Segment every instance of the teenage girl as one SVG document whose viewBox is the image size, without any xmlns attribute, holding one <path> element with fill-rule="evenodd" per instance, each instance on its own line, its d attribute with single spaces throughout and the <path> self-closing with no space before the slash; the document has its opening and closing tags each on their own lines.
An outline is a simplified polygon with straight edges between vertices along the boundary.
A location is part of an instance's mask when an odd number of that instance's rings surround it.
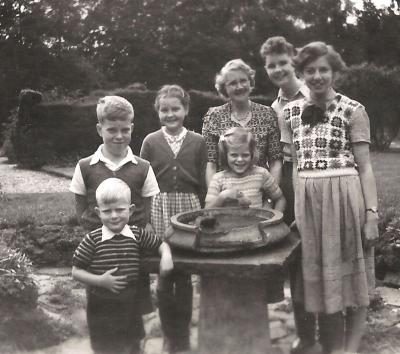
<svg viewBox="0 0 400 354">
<path fill-rule="evenodd" d="M 264 168 L 255 165 L 257 159 L 256 142 L 252 134 L 245 128 L 236 127 L 230 129 L 221 137 L 218 145 L 219 149 L 220 164 L 224 171 L 216 173 L 211 180 L 206 198 L 206 207 L 220 207 L 235 203 L 238 205 L 248 206 L 256 208 L 271 207 L 282 212 L 285 210 L 286 201 L 281 190 L 272 175 Z M 268 200 L 272 200 L 272 204 L 268 203 Z"/>
<path fill-rule="evenodd" d="M 292 134 L 291 140 L 285 142 L 293 146 L 295 193 L 295 217 L 302 241 L 302 267 L 304 283 L 304 303 L 307 311 L 319 314 L 319 326 L 320 340 L 325 353 L 357 353 L 365 328 L 367 307 L 369 303 L 369 290 L 374 286 L 373 244 L 378 236 L 377 192 L 369 155 L 370 133 L 368 117 L 363 105 L 335 91 L 333 87 L 335 78 L 346 67 L 340 55 L 333 47 L 322 42 L 312 42 L 301 48 L 294 60 L 295 66 L 310 90 L 310 96 L 287 104 L 284 108 L 284 116 Z"/>
<path fill-rule="evenodd" d="M 165 237 L 165 232 L 170 223 L 171 216 L 182 212 L 200 209 L 203 204 L 206 190 L 205 173 L 207 158 L 206 144 L 202 136 L 186 129 L 183 125 L 189 109 L 189 95 L 179 85 L 165 85 L 159 90 L 155 102 L 155 107 L 162 125 L 161 129 L 148 135 L 143 142 L 140 156 L 150 162 L 156 176 L 161 193 L 152 198 L 151 213 L 151 222 L 157 234 L 161 237 Z M 157 288 L 159 311 L 164 337 L 164 350 L 173 353 L 190 349 L 190 324 L 192 312 L 192 290 L 191 276 L 175 271 L 167 277 L 159 277 Z"/>
</svg>

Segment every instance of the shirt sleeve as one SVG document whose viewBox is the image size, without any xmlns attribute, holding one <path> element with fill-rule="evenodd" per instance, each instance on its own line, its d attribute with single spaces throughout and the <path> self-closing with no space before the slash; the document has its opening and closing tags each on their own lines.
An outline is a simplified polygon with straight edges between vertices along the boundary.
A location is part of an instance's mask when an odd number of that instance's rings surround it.
<svg viewBox="0 0 400 354">
<path fill-rule="evenodd" d="M 353 113 L 350 119 L 350 139 L 352 143 L 360 142 L 364 142 L 371 143 L 370 136 L 370 123 L 369 118 L 366 111 L 364 107 L 358 107 Z"/>
<path fill-rule="evenodd" d="M 79 268 L 85 269 L 89 267 L 91 263 L 95 251 L 95 247 L 94 242 L 90 236 L 90 234 L 86 234 L 84 238 L 78 246 L 74 253 L 72 263 L 75 266 Z"/>
<path fill-rule="evenodd" d="M 148 136 L 146 136 L 142 144 L 142 146 L 140 152 L 140 157 L 148 161 L 150 161 L 151 157 L 151 153 L 150 148 L 151 148 L 151 144 L 148 143 Z"/>
<path fill-rule="evenodd" d="M 219 136 L 215 132 L 215 122 L 213 121 L 218 118 L 213 114 L 213 110 L 211 107 L 206 114 L 203 121 L 202 134 L 205 140 L 207 148 L 207 156 L 208 162 L 218 163 L 218 144 Z"/>
<path fill-rule="evenodd" d="M 282 115 L 282 124 L 286 127 L 282 129 L 286 130 L 285 131 L 285 133 L 281 134 L 281 141 L 282 143 L 291 144 L 293 143 L 292 134 L 292 130 L 290 124 L 290 107 L 289 109 L 286 105 L 284 109 Z"/>
<path fill-rule="evenodd" d="M 156 195 L 161 192 L 160 191 L 154 172 L 151 166 L 149 166 L 149 168 L 142 190 L 142 197 L 151 197 Z"/>
<path fill-rule="evenodd" d="M 162 242 L 162 241 L 157 235 L 147 232 L 145 229 L 141 228 L 139 230 L 139 236 L 140 234 L 139 241 L 140 247 L 141 249 L 152 250 L 157 250 L 160 246 Z"/>
<path fill-rule="evenodd" d="M 83 178 L 79 163 L 76 166 L 70 185 L 69 190 L 75 194 L 82 195 L 86 195 L 87 191 Z"/>
<path fill-rule="evenodd" d="M 264 170 L 264 177 L 263 181 L 262 190 L 266 193 L 267 197 L 273 200 L 277 200 L 278 199 L 282 196 L 282 192 L 274 178 L 267 170 Z"/>
</svg>

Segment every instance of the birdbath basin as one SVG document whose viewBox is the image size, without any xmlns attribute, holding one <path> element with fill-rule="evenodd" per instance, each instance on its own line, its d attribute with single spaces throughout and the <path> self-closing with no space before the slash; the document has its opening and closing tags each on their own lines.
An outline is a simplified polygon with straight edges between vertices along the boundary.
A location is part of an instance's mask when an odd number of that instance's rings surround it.
<svg viewBox="0 0 400 354">
<path fill-rule="evenodd" d="M 174 248 L 189 250 L 201 253 L 223 253 L 254 249 L 271 245 L 280 241 L 286 237 L 290 232 L 289 227 L 282 221 L 283 215 L 280 211 L 243 207 L 228 207 L 224 208 L 216 208 L 204 209 L 177 214 L 171 218 L 171 225 L 166 234 L 167 241 Z"/>
</svg>

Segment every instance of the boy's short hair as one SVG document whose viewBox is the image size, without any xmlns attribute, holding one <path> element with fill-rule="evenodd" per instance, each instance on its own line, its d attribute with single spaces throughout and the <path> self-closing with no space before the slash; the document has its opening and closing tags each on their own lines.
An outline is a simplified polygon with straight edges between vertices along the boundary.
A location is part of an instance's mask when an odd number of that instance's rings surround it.
<svg viewBox="0 0 400 354">
<path fill-rule="evenodd" d="M 228 99 L 225 86 L 227 73 L 234 70 L 239 70 L 246 74 L 250 83 L 251 90 L 255 85 L 255 71 L 247 64 L 241 59 L 234 59 L 227 62 L 216 76 L 215 79 L 215 87 L 219 94 Z"/>
<path fill-rule="evenodd" d="M 131 202 L 131 191 L 128 185 L 122 180 L 118 178 L 109 178 L 102 181 L 96 190 L 96 200 L 97 204 L 102 203 L 106 204 L 113 203 L 122 199 L 126 201 L 130 204 Z"/>
<path fill-rule="evenodd" d="M 157 93 L 157 94 L 154 105 L 156 111 L 158 111 L 160 106 L 160 102 L 161 98 L 171 97 L 173 98 L 177 98 L 181 103 L 184 108 L 188 113 L 189 109 L 190 97 L 189 95 L 181 86 L 174 84 L 170 85 L 165 85 L 161 87 Z"/>
<path fill-rule="evenodd" d="M 105 120 L 116 121 L 120 120 L 125 121 L 127 120 L 133 122 L 134 114 L 134 110 L 132 104 L 126 99 L 122 97 L 118 96 L 106 96 L 99 99 L 96 109 L 97 117 L 99 123 L 103 123 Z"/>
<path fill-rule="evenodd" d="M 263 44 L 260 49 L 260 53 L 261 57 L 265 60 L 267 55 L 278 54 L 287 54 L 291 57 L 293 57 L 296 53 L 296 51 L 294 47 L 291 43 L 287 41 L 285 37 L 281 36 L 275 36 L 267 39 Z"/>
<path fill-rule="evenodd" d="M 252 133 L 248 129 L 240 127 L 234 127 L 229 129 L 221 136 L 218 144 L 219 154 L 219 162 L 222 169 L 229 169 L 228 160 L 227 155 L 229 150 L 229 146 L 232 146 L 246 144 L 248 145 L 251 156 L 251 166 L 253 166 L 257 163 L 258 159 L 258 151 L 256 145 L 256 141 Z"/>
</svg>

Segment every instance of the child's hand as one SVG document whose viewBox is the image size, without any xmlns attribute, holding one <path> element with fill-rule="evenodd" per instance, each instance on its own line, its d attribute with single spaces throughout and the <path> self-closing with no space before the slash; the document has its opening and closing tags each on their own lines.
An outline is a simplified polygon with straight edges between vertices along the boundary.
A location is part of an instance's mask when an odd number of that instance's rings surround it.
<svg viewBox="0 0 400 354">
<path fill-rule="evenodd" d="M 160 275 L 163 276 L 167 275 L 168 273 L 172 271 L 174 267 L 171 254 L 170 253 L 168 254 L 164 254 L 161 256 L 160 265 Z"/>
<path fill-rule="evenodd" d="M 242 195 L 242 196 L 238 198 L 239 207 L 240 206 L 245 207 L 249 207 L 251 204 L 251 200 L 248 198 Z"/>
<path fill-rule="evenodd" d="M 242 193 L 238 191 L 239 190 L 232 188 L 228 188 L 230 189 L 226 189 L 220 192 L 220 197 L 222 197 L 224 201 L 228 201 L 237 200 L 241 195 L 242 197 Z"/>
<path fill-rule="evenodd" d="M 107 271 L 100 276 L 101 280 L 100 285 L 105 288 L 115 293 L 118 293 L 125 288 L 127 284 L 126 277 L 127 276 L 113 276 L 112 274 L 116 272 L 119 269 L 116 267 L 112 269 L 108 271 Z"/>
<path fill-rule="evenodd" d="M 365 239 L 365 247 L 371 247 L 375 245 L 379 237 L 378 222 L 378 217 L 374 218 L 367 218 L 367 219 L 363 227 L 363 231 Z"/>
</svg>

